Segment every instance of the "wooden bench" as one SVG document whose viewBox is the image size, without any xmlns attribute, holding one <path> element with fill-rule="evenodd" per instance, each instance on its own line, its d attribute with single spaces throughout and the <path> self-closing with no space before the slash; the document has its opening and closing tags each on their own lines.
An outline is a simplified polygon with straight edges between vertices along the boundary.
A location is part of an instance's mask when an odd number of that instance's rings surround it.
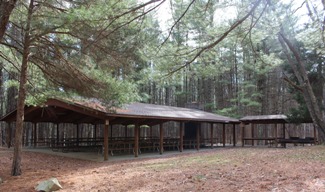
<svg viewBox="0 0 325 192">
<path fill-rule="evenodd" d="M 251 142 L 256 141 L 265 141 L 268 143 L 266 144 L 273 145 L 275 143 L 276 139 L 274 138 L 246 138 L 248 137 L 242 139 L 242 146 L 244 146 L 246 140 L 247 141 L 253 141 Z"/>
<path fill-rule="evenodd" d="M 187 139 L 188 140 L 184 140 L 183 143 L 183 147 L 186 148 L 190 148 L 191 150 L 191 148 L 195 149 L 196 147 L 197 142 L 194 138 L 193 140 Z"/>
<path fill-rule="evenodd" d="M 289 144 L 294 144 L 296 146 L 299 144 L 303 144 L 301 145 L 308 144 L 315 144 L 318 142 L 314 140 L 316 139 L 312 137 L 298 138 L 300 137 L 291 137 L 288 139 L 278 139 L 277 141 L 278 143 Z"/>
<path fill-rule="evenodd" d="M 57 141 L 56 139 L 52 139 L 50 145 L 50 149 L 51 147 L 52 151 L 56 151 L 56 152 L 61 150 L 63 152 L 78 151 L 91 150 L 102 151 L 102 146 L 103 141 L 101 140 L 83 140 L 79 141 L 74 139 L 65 139 Z"/>
</svg>

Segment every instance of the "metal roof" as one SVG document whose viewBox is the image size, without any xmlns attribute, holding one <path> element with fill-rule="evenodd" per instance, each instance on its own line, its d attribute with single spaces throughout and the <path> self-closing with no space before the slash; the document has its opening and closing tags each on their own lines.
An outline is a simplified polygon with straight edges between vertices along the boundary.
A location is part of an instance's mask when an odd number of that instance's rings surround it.
<svg viewBox="0 0 325 192">
<path fill-rule="evenodd" d="M 287 117 L 287 116 L 282 114 L 279 114 L 275 115 L 266 115 L 250 116 L 246 116 L 240 119 L 243 123 L 267 123 L 286 123 L 288 118 Z"/>
<path fill-rule="evenodd" d="M 232 118 L 194 109 L 167 106 L 141 103 L 134 103 L 125 105 L 124 107 L 115 109 L 109 108 L 97 101 L 81 101 L 73 100 L 49 99 L 43 106 L 25 106 L 25 121 L 36 122 L 70 123 L 101 123 L 105 120 L 109 119 L 111 124 L 133 124 L 135 123 L 151 125 L 157 124 L 168 121 L 195 121 L 200 122 L 223 123 L 239 123 L 239 120 Z M 15 121 L 16 111 L 13 111 L 0 119 L 2 121 Z"/>
<path fill-rule="evenodd" d="M 207 112 L 200 110 L 184 108 L 168 106 L 150 104 L 140 103 L 135 103 L 127 105 L 126 105 L 124 109 L 118 109 L 115 114 L 124 115 L 130 115 L 146 117 L 165 118 L 171 118 L 187 120 L 206 121 L 212 122 L 233 123 L 238 123 L 239 121 L 240 120 L 236 119 Z"/>
</svg>

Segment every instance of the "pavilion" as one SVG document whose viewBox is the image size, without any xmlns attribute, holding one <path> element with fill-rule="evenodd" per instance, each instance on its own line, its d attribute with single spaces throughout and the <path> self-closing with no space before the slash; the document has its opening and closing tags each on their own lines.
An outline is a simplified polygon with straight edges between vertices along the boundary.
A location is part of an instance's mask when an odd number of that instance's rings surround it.
<svg viewBox="0 0 325 192">
<path fill-rule="evenodd" d="M 108 108 L 103 105 L 99 101 L 93 100 L 82 101 L 51 98 L 46 101 L 43 105 L 37 106 L 25 106 L 25 114 L 24 121 L 33 123 L 34 130 L 37 123 L 47 122 L 56 124 L 56 137 L 53 145 L 69 146 L 65 143 L 61 144 L 63 138 L 59 138 L 59 123 L 71 123 L 77 125 L 77 137 L 74 142 L 74 146 L 82 146 L 82 139 L 78 137 L 78 124 L 91 124 L 95 126 L 95 136 L 96 134 L 96 125 L 104 125 L 103 138 L 101 139 L 94 138 L 93 142 L 100 145 L 103 149 L 104 160 L 108 160 L 109 149 L 114 146 L 109 143 L 109 125 L 134 125 L 134 137 L 131 142 L 119 141 L 131 147 L 136 158 L 139 153 L 139 149 L 144 146 L 139 142 L 140 136 L 139 127 L 143 125 L 152 126 L 159 125 L 160 136 L 157 142 L 153 144 L 147 144 L 146 147 L 157 147 L 161 155 L 165 145 L 169 145 L 170 143 L 165 142 L 163 136 L 163 128 L 162 124 L 170 121 L 179 122 L 179 135 L 176 144 L 181 153 L 185 144 L 184 137 L 187 130 L 193 130 L 193 124 L 196 130 L 196 143 L 193 143 L 198 151 L 200 144 L 200 136 L 199 132 L 201 123 L 208 123 L 210 127 L 211 148 L 214 142 L 213 137 L 213 124 L 223 124 L 223 130 L 222 134 L 223 140 L 223 146 L 225 146 L 225 125 L 229 124 L 233 125 L 233 144 L 236 145 L 235 133 L 236 125 L 241 123 L 238 119 L 223 116 L 194 109 L 139 103 L 134 103 L 126 105 L 122 108 Z M 16 109 L 3 117 L 0 120 L 8 123 L 15 122 L 16 118 Z M 33 141 L 36 143 L 36 136 Z"/>
<path fill-rule="evenodd" d="M 287 116 L 282 114 L 278 114 L 276 115 L 267 115 L 247 116 L 240 119 L 241 123 L 242 132 L 242 146 L 245 146 L 246 141 L 250 141 L 253 147 L 256 141 L 265 141 L 265 143 L 274 144 L 276 147 L 278 143 L 282 144 L 285 148 L 287 143 L 292 143 L 296 144 L 300 143 L 305 144 L 317 144 L 316 134 L 316 130 L 314 126 L 314 137 L 301 138 L 297 137 L 288 137 L 286 134 L 286 124 L 290 123 Z M 264 136 L 256 135 L 256 124 L 273 125 L 273 133 L 269 134 L 264 134 Z M 278 130 L 278 125 L 281 124 L 280 134 Z M 248 125 L 250 125 L 250 130 L 246 130 Z M 247 131 L 251 133 L 247 135 Z M 263 133 L 266 133 L 265 129 Z M 305 123 L 310 123 L 309 121 Z"/>
</svg>

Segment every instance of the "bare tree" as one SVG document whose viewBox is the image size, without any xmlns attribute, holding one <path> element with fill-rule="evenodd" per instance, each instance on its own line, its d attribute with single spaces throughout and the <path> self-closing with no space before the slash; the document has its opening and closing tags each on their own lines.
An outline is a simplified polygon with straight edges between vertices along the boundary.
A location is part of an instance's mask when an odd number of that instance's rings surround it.
<svg viewBox="0 0 325 192">
<path fill-rule="evenodd" d="M 27 73 L 28 63 L 28 59 L 30 55 L 30 46 L 31 42 L 30 31 L 31 22 L 34 6 L 34 0 L 30 0 L 30 3 L 28 8 L 27 21 L 25 29 L 24 40 L 23 57 L 21 66 L 20 77 L 20 81 L 18 97 L 17 112 L 16 122 L 15 141 L 14 154 L 11 174 L 14 176 L 21 175 L 21 158 L 22 142 L 23 128 L 24 116 L 24 112 L 26 93 Z"/>
<path fill-rule="evenodd" d="M 298 81 L 299 85 L 295 87 L 299 87 L 303 94 L 307 107 L 309 111 L 314 124 L 321 132 L 324 136 L 325 134 L 325 122 L 323 118 L 323 114 L 319 106 L 315 95 L 309 80 L 308 77 L 307 72 L 305 68 L 305 64 L 300 55 L 298 51 L 291 42 L 285 35 L 283 31 L 281 31 L 278 36 L 278 38 L 281 44 L 282 48 L 291 67 L 294 72 L 294 74 Z M 288 48 L 291 52 L 291 55 L 288 50 Z"/>
</svg>

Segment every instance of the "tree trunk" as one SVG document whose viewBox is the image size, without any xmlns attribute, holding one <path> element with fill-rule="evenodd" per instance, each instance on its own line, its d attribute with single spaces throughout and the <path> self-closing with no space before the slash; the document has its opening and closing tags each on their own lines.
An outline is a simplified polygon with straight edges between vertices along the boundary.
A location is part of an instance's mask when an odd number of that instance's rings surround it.
<svg viewBox="0 0 325 192">
<path fill-rule="evenodd" d="M 5 33 L 7 27 L 8 21 L 9 23 L 9 18 L 14 8 L 17 1 L 18 0 L 0 0 L 0 34 L 0 42 L 1 42 Z"/>
<path fill-rule="evenodd" d="M 21 175 L 21 162 L 22 140 L 23 127 L 24 117 L 24 110 L 26 94 L 27 72 L 29 55 L 30 53 L 30 24 L 34 6 L 34 1 L 30 0 L 30 3 L 28 9 L 28 14 L 26 28 L 24 38 L 24 42 L 23 55 L 21 68 L 20 75 L 20 80 L 18 97 L 17 112 L 16 127 L 15 136 L 14 157 L 13 156 L 12 173 L 11 171 L 12 176 L 16 176 Z"/>
<path fill-rule="evenodd" d="M 3 85 L 4 81 L 3 76 L 3 70 L 2 72 L 3 67 L 3 63 L 1 61 L 0 64 L 0 116 L 1 118 L 4 114 L 4 96 Z M 3 139 L 4 133 L 4 122 L 1 122 L 0 125 L 0 146 L 2 146 L 4 141 L 4 137 Z"/>
<path fill-rule="evenodd" d="M 297 77 L 299 83 L 303 91 L 303 96 L 309 111 L 314 124 L 321 132 L 323 137 L 324 137 L 325 133 L 325 122 L 323 118 L 323 114 L 319 106 L 311 85 L 309 81 L 305 66 L 298 52 L 294 47 L 291 42 L 287 39 L 283 33 L 279 33 L 279 40 L 284 51 L 286 55 L 290 65 L 292 68 L 296 77 Z M 294 58 L 297 63 L 297 66 L 295 63 L 292 59 L 288 52 L 287 47 L 288 47 L 293 54 Z"/>
</svg>

